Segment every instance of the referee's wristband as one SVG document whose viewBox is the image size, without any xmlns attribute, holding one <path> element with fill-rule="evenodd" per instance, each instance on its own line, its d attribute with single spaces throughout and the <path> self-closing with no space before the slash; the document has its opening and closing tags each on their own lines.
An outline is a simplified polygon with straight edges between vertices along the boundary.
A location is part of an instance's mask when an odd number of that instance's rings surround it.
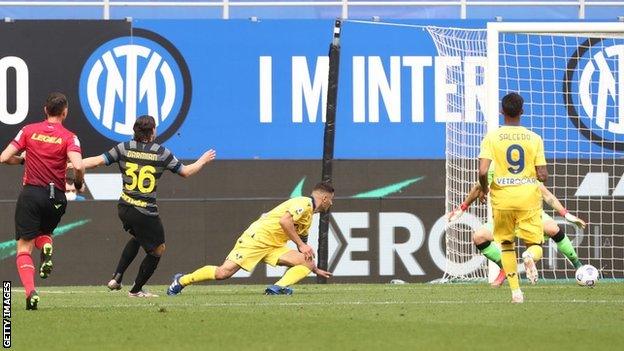
<svg viewBox="0 0 624 351">
<path fill-rule="evenodd" d="M 565 208 L 563 208 L 563 209 L 559 211 L 559 213 L 563 218 L 568 212 L 569 211 Z"/>
<path fill-rule="evenodd" d="M 463 211 L 466 211 L 468 209 L 469 205 L 465 203 L 463 203 L 460 205 L 460 209 Z"/>
</svg>

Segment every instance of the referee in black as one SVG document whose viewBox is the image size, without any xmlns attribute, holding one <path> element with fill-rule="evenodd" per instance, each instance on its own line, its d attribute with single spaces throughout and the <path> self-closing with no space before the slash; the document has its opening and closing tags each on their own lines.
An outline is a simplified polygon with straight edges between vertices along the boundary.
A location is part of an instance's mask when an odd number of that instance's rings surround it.
<svg viewBox="0 0 624 351">
<path fill-rule="evenodd" d="M 156 200 L 157 183 L 164 171 L 168 170 L 183 177 L 188 177 L 197 173 L 205 165 L 216 158 L 216 151 L 208 150 L 195 162 L 189 165 L 183 165 L 173 154 L 170 150 L 154 142 L 156 135 L 156 123 L 152 116 L 145 115 L 136 119 L 133 127 L 134 135 L 133 140 L 118 144 L 108 151 L 101 155 L 84 159 L 83 164 L 86 169 L 117 163 L 122 174 L 123 181 L 122 194 L 118 203 L 118 214 L 124 228 L 131 236 L 122 253 L 113 277 L 108 283 L 108 288 L 112 290 L 120 290 L 124 273 L 137 254 L 140 246 L 146 252 L 133 286 L 128 293 L 130 297 L 156 297 L 158 296 L 142 289 L 156 269 L 159 261 L 165 250 L 165 238 L 163 226 L 159 216 Z"/>
</svg>

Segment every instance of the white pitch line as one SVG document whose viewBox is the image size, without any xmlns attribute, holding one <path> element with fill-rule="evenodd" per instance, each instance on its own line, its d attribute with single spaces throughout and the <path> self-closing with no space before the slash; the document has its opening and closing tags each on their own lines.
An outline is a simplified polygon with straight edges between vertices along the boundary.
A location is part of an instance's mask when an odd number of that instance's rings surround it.
<svg viewBox="0 0 624 351">
<path fill-rule="evenodd" d="M 67 291 L 55 290 L 37 289 L 37 293 L 58 294 L 107 294 L 114 294 L 119 292 L 113 291 L 108 291 L 106 287 L 103 287 L 102 290 L 75 290 Z M 375 291 L 379 289 L 367 289 L 366 287 L 358 288 L 344 288 L 316 287 L 311 289 L 303 289 L 299 290 L 309 293 L 324 292 L 329 291 L 333 292 L 352 291 L 364 292 L 367 291 Z M 208 293 L 212 294 L 221 293 L 226 294 L 252 292 L 252 289 L 230 288 L 225 289 L 220 286 L 214 286 L 214 288 L 206 285 L 201 286 L 210 289 Z M 406 289 L 407 290 L 417 290 L 421 291 L 434 289 L 434 287 L 413 285 L 411 286 L 402 285 L 402 287 L 390 285 L 383 288 L 395 291 Z M 22 293 L 26 291 L 21 288 L 12 288 L 12 292 Z M 259 291 L 263 291 L 264 287 L 259 287 Z M 204 292 L 207 291 L 203 289 L 198 292 Z M 157 291 L 152 289 L 152 292 Z"/>
<path fill-rule="evenodd" d="M 51 306 L 51 308 L 74 308 L 78 309 L 85 308 L 89 309 L 112 308 L 121 308 L 130 307 L 139 308 L 154 307 L 158 308 L 169 307 L 207 307 L 211 308 L 228 307 L 286 307 L 309 306 L 359 306 L 382 305 L 455 305 L 498 304 L 510 304 L 510 301 L 468 301 L 464 300 L 432 301 L 354 301 L 332 302 L 295 302 L 257 303 L 200 303 L 196 304 L 190 303 L 168 303 L 158 304 L 157 299 L 149 299 L 149 304 L 127 304 L 93 305 L 84 306 L 74 305 L 59 305 Z M 624 300 L 616 300 L 612 301 L 604 300 L 572 300 L 568 301 L 554 300 L 532 300 L 527 302 L 528 304 L 535 303 L 546 303 L 550 304 L 555 303 L 588 304 L 624 304 Z"/>
<path fill-rule="evenodd" d="M 45 290 L 37 289 L 38 294 L 39 293 L 52 294 L 65 294 L 69 295 L 80 294 L 104 293 L 111 294 L 115 292 L 105 291 L 77 291 L 79 290 L 73 291 L 63 291 L 49 290 Z M 26 291 L 23 289 L 12 289 L 13 294 L 14 293 L 22 293 Z"/>
</svg>

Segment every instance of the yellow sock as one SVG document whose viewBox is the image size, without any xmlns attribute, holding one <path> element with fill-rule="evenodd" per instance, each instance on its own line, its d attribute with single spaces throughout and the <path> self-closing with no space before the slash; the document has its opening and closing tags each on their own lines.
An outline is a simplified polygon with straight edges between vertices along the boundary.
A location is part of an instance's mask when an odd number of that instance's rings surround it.
<svg viewBox="0 0 624 351">
<path fill-rule="evenodd" d="M 195 283 L 210 280 L 215 280 L 216 266 L 205 266 L 198 269 L 192 273 L 184 275 L 180 277 L 179 281 L 182 286 L 186 286 Z"/>
<path fill-rule="evenodd" d="M 529 252 L 532 256 L 535 263 L 536 262 L 540 260 L 542 258 L 543 254 L 543 250 L 541 246 L 542 245 L 536 244 L 532 245 L 529 245 L 525 252 Z"/>
<path fill-rule="evenodd" d="M 286 287 L 294 284 L 298 282 L 304 278 L 308 276 L 311 271 L 307 266 L 302 265 L 294 266 L 287 270 L 283 277 L 277 282 L 274 284 L 282 287 Z"/>
<path fill-rule="evenodd" d="M 517 258 L 515 250 L 513 243 L 501 243 L 502 253 L 502 264 L 510 287 L 512 291 L 519 289 L 519 281 L 517 271 Z"/>
</svg>

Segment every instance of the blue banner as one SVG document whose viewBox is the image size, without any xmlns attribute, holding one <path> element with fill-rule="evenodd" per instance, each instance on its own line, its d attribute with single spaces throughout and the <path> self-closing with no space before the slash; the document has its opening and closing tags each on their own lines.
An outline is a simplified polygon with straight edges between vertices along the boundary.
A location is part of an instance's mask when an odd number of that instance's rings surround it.
<svg viewBox="0 0 624 351">
<path fill-rule="evenodd" d="M 239 20 L 140 20 L 136 21 L 24 21 L 0 25 L 1 37 L 14 38 L 0 48 L 0 78 L 6 78 L 6 90 L 0 93 L 0 123 L 3 140 L 11 140 L 24 124 L 41 120 L 40 103 L 49 92 L 61 89 L 69 96 L 71 114 L 65 124 L 80 136 L 85 153 L 92 156 L 132 137 L 135 117 L 148 113 L 158 120 L 158 141 L 170 148 L 181 159 L 195 159 L 208 148 L 217 149 L 219 159 L 321 159 L 329 60 L 327 56 L 333 29 L 333 20 L 277 20 L 261 21 Z M 431 25 L 443 28 L 486 28 L 486 21 L 403 21 L 395 25 L 348 21 L 343 24 L 335 145 L 336 159 L 445 159 L 446 123 L 482 121 L 486 95 L 485 34 L 462 42 L 452 33 L 439 43 L 475 46 L 468 56 L 460 57 L 439 53 L 425 26 Z M 616 37 L 597 39 L 569 36 L 512 34 L 500 36 L 499 95 L 518 90 L 526 99 L 524 124 L 543 136 L 547 158 L 611 158 L 624 152 L 624 39 Z M 53 44 L 59 40 L 57 33 L 73 33 L 66 40 L 71 50 Z M 49 57 L 43 58 L 35 48 L 44 47 Z"/>
<path fill-rule="evenodd" d="M 192 84 L 192 101 L 186 118 L 177 132 L 165 143 L 183 158 L 196 158 L 208 146 L 218 150 L 220 159 L 314 159 L 322 156 L 324 105 L 327 86 L 328 52 L 334 21 L 281 21 L 137 21 L 134 26 L 157 33 L 175 45 L 188 65 Z M 436 50 L 430 35 L 420 27 L 392 27 L 348 22 L 343 29 L 335 150 L 336 159 L 444 159 L 444 121 L 435 121 L 434 70 Z M 439 25 L 458 25 L 459 22 L 444 21 Z M 484 26 L 484 22 L 470 22 L 471 26 Z"/>
</svg>

